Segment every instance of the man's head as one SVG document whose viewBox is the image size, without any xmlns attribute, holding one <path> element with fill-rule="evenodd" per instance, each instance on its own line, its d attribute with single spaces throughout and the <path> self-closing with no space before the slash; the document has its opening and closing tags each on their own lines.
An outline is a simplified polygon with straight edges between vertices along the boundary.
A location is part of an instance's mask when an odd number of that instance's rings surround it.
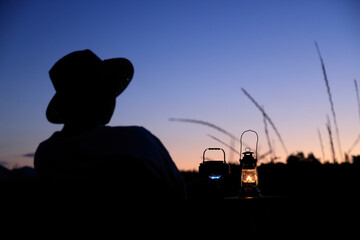
<svg viewBox="0 0 360 240">
<path fill-rule="evenodd" d="M 56 93 L 50 102 L 46 113 L 47 119 L 52 123 L 70 123 L 76 121 L 87 121 L 96 122 L 100 124 L 107 124 L 110 120 L 114 110 L 115 106 L 116 97 L 122 93 L 131 81 L 134 73 L 134 68 L 130 61 L 124 58 L 117 58 L 102 60 L 89 50 L 75 51 L 65 56 L 55 63 L 49 72 L 50 77 L 56 91 Z"/>
</svg>

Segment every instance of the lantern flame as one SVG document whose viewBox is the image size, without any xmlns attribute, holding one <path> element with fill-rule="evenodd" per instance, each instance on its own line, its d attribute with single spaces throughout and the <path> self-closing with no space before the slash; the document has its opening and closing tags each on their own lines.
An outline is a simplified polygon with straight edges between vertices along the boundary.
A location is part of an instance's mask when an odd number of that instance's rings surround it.
<svg viewBox="0 0 360 240">
<path fill-rule="evenodd" d="M 256 170 L 252 169 L 251 170 L 249 169 L 244 170 L 246 169 L 244 169 L 242 173 L 243 174 L 242 178 L 243 183 L 255 183 L 256 181 Z"/>
</svg>

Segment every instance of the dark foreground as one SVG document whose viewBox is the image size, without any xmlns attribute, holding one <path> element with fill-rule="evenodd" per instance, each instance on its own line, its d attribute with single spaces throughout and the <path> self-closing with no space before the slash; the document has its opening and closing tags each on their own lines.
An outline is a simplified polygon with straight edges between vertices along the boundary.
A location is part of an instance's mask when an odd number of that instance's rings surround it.
<svg viewBox="0 0 360 240">
<path fill-rule="evenodd" d="M 196 172 L 182 172 L 187 185 L 188 197 L 186 201 L 157 198 L 151 194 L 151 189 L 135 189 L 128 195 L 126 190 L 111 186 L 85 186 L 61 185 L 51 186 L 42 184 L 31 174 L 11 172 L 12 176 L 1 174 L 1 227 L 4 234 L 16 237 L 42 237 L 46 238 L 63 237 L 99 237 L 103 238 L 133 236 L 131 238 L 156 236 L 169 238 L 174 237 L 224 238 L 228 237 L 240 239 L 291 239 L 295 238 L 318 239 L 341 237 L 341 239 L 348 237 L 355 239 L 359 236 L 359 184 L 360 175 L 359 166 L 354 164 L 326 165 L 308 163 L 294 164 L 267 164 L 259 167 L 259 187 L 263 196 L 259 198 L 238 198 L 239 182 L 239 169 L 237 165 L 231 166 L 231 175 L 221 183 L 220 187 L 202 177 Z"/>
<path fill-rule="evenodd" d="M 211 183 L 204 184 L 197 173 L 183 173 L 188 185 L 189 199 L 199 203 L 202 209 L 206 225 L 217 225 L 213 221 L 219 220 L 224 222 L 224 229 L 240 236 L 246 236 L 256 239 L 293 239 L 293 237 L 311 239 L 323 239 L 327 237 L 340 237 L 340 238 L 360 236 L 359 228 L 360 222 L 360 197 L 359 193 L 360 179 L 360 164 L 321 164 L 317 162 L 295 162 L 287 164 L 267 164 L 259 166 L 259 187 L 263 197 L 248 199 L 238 197 L 240 169 L 238 165 L 231 165 L 231 175 L 224 182 L 220 193 L 225 197 L 218 201 L 207 201 L 211 198 L 215 199 L 219 196 L 213 194 L 216 189 Z"/>
</svg>

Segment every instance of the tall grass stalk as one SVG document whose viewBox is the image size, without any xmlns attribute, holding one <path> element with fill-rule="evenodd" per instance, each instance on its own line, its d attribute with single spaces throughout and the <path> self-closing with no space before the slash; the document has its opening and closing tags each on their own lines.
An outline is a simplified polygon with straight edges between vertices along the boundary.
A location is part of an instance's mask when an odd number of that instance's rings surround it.
<svg viewBox="0 0 360 240">
<path fill-rule="evenodd" d="M 275 125 L 271 119 L 261 106 L 257 103 L 255 99 L 243 88 L 241 88 L 241 89 L 245 95 L 249 98 L 260 111 L 262 114 L 265 119 L 266 117 L 266 119 L 272 127 L 276 134 L 287 156 L 288 156 L 288 152 L 283 140 L 280 134 Z"/>
<path fill-rule="evenodd" d="M 317 129 L 318 131 L 318 135 L 320 143 L 322 154 L 322 158 L 324 162 L 325 160 L 325 155 L 323 143 L 321 134 L 319 128 Z"/>
<path fill-rule="evenodd" d="M 357 81 L 358 80 L 354 79 L 354 84 L 356 93 L 358 109 L 359 119 L 359 124 L 360 122 L 360 100 L 358 88 Z M 360 140 L 360 133 L 359 133 L 356 140 L 355 141 L 352 145 L 347 152 L 348 157 L 352 151 L 359 142 Z"/>
<path fill-rule="evenodd" d="M 355 80 L 354 78 L 354 84 L 356 93 L 357 101 L 358 110 L 359 120 L 359 124 L 360 122 L 360 99 L 358 87 L 356 78 Z"/>
<path fill-rule="evenodd" d="M 198 124 L 202 125 L 207 126 L 216 130 L 230 137 L 231 139 L 238 140 L 238 138 L 234 136 L 234 135 L 222 128 L 212 123 L 206 121 L 193 119 L 175 118 L 169 118 L 169 121 L 185 122 L 190 123 Z"/>
<path fill-rule="evenodd" d="M 338 146 L 340 157 L 342 161 L 343 159 L 343 153 L 341 145 L 340 136 L 337 122 L 336 118 L 336 114 L 333 101 L 329 83 L 326 71 L 324 62 L 318 45 L 316 41 L 315 42 L 315 46 L 320 59 L 322 70 L 324 77 L 326 87 L 331 109 L 333 119 L 335 130 Z"/>
<path fill-rule="evenodd" d="M 212 135 L 208 134 L 207 134 L 209 137 L 222 144 L 229 148 L 229 149 L 235 153 L 239 156 L 240 156 L 240 152 L 236 150 L 233 146 L 226 143 L 220 139 Z"/>
<path fill-rule="evenodd" d="M 329 137 L 330 146 L 332 155 L 333 162 L 335 165 L 336 161 L 335 152 L 334 147 L 332 133 L 330 120 L 328 114 L 327 117 L 327 121 L 326 126 L 328 131 Z"/>
<path fill-rule="evenodd" d="M 274 163 L 275 158 L 275 154 L 272 147 L 269 134 L 267 120 L 266 116 L 263 113 L 263 117 L 264 129 L 268 145 L 270 154 L 271 154 L 270 159 L 271 163 Z M 262 107 L 264 111 L 265 113 L 264 107 Z"/>
</svg>

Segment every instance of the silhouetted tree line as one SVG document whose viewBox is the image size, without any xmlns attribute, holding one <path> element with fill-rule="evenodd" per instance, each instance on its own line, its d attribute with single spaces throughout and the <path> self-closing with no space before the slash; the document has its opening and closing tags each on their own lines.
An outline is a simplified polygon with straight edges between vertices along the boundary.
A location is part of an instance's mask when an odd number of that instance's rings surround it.
<svg viewBox="0 0 360 240">
<path fill-rule="evenodd" d="M 327 163 L 323 164 L 311 153 L 306 156 L 301 152 L 291 155 L 287 158 L 286 163 L 275 163 L 261 164 L 258 168 L 259 188 L 263 196 L 286 196 L 300 198 L 333 196 L 334 194 L 347 196 L 355 191 L 358 187 L 360 183 L 360 155 L 352 157 L 352 163 L 333 164 Z M 185 171 L 181 172 L 186 183 L 187 187 L 187 195 L 188 199 L 205 199 L 230 197 L 238 195 L 240 187 L 240 174 L 241 170 L 239 164 L 230 164 L 230 174 L 220 181 L 213 181 L 205 176 L 201 176 L 197 171 Z M 0 186 L 4 192 L 5 189 L 11 190 L 13 186 L 27 190 L 40 184 L 38 177 L 34 169 L 29 167 L 17 168 L 10 170 L 0 165 Z M 131 187 L 133 182 L 129 181 L 126 183 Z M 136 168 L 132 171 L 136 172 Z"/>
<path fill-rule="evenodd" d="M 329 163 L 322 164 L 311 152 L 307 156 L 302 152 L 298 152 L 297 154 L 293 154 L 288 157 L 285 163 L 274 163 L 262 164 L 258 166 L 259 186 L 264 195 L 294 195 L 313 194 L 318 195 L 337 188 L 337 191 L 345 191 L 349 188 L 355 187 L 360 181 L 360 175 L 358 174 L 360 169 L 360 155 L 352 156 L 352 163 L 333 164 Z M 0 165 L 0 184 L 3 186 L 14 183 L 17 184 L 34 184 L 39 181 L 35 170 L 29 167 L 15 168 L 10 170 Z M 230 164 L 230 175 L 222 183 L 224 192 L 221 193 L 226 196 L 236 195 L 240 187 L 240 168 L 239 164 Z M 197 191 L 198 196 L 204 189 L 204 183 L 208 182 L 207 178 L 199 175 L 198 171 L 181 171 L 190 192 L 190 199 L 193 193 L 191 191 Z M 192 189 L 195 184 L 200 189 Z"/>
</svg>

